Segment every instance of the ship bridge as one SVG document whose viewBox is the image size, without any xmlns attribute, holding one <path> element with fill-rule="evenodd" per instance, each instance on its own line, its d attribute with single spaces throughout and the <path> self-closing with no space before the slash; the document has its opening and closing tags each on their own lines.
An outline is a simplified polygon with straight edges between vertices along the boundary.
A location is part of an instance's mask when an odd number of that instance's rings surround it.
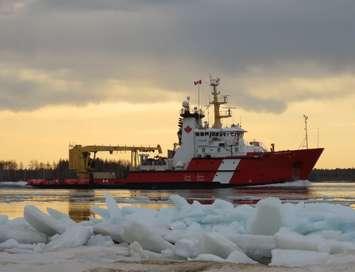
<svg viewBox="0 0 355 272">
<path fill-rule="evenodd" d="M 205 156 L 218 157 L 233 156 L 240 152 L 240 147 L 243 142 L 243 136 L 246 131 L 238 125 L 233 125 L 229 128 L 210 128 L 194 129 L 194 143 L 195 148 L 194 152 L 196 157 L 207 157 Z"/>
</svg>

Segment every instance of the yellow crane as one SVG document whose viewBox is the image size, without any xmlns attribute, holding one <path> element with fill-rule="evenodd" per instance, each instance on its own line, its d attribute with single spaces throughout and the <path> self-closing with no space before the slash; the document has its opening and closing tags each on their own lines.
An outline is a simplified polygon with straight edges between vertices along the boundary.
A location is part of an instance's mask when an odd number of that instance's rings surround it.
<svg viewBox="0 0 355 272">
<path fill-rule="evenodd" d="M 88 177 L 90 172 L 92 169 L 90 165 L 90 160 L 92 160 L 90 157 L 91 153 L 93 153 L 95 158 L 97 152 L 109 152 L 111 155 L 114 151 L 121 152 L 131 152 L 131 164 L 133 167 L 137 167 L 139 163 L 139 152 L 154 152 L 158 151 L 161 155 L 162 151 L 160 144 L 155 147 L 145 146 L 105 146 L 91 145 L 85 146 L 79 145 L 69 146 L 69 167 L 71 170 L 75 170 L 77 174 L 81 177 Z"/>
</svg>

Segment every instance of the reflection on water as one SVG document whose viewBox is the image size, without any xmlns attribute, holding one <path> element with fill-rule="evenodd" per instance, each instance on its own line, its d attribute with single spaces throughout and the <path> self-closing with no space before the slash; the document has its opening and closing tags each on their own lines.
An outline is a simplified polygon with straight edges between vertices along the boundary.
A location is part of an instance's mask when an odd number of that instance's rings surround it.
<svg viewBox="0 0 355 272">
<path fill-rule="evenodd" d="M 190 202 L 195 200 L 208 205 L 218 198 L 226 200 L 235 204 L 254 204 L 259 200 L 266 197 L 277 197 L 286 202 L 318 202 L 337 203 L 350 206 L 355 209 L 355 183 L 316 183 L 307 188 L 292 187 L 259 187 L 237 188 L 215 189 L 171 190 L 95 190 L 66 190 L 58 189 L 54 190 L 46 189 L 12 188 L 1 188 L 0 193 L 0 214 L 7 214 L 9 218 L 22 217 L 24 206 L 31 204 L 36 206 L 45 212 L 48 207 L 53 208 L 70 215 L 75 220 L 79 221 L 87 219 L 91 216 L 90 208 L 93 206 L 105 207 L 105 194 L 110 194 L 116 199 L 120 206 L 139 207 L 157 209 L 171 205 L 168 200 L 169 195 L 174 194 L 178 194 L 184 197 Z"/>
</svg>

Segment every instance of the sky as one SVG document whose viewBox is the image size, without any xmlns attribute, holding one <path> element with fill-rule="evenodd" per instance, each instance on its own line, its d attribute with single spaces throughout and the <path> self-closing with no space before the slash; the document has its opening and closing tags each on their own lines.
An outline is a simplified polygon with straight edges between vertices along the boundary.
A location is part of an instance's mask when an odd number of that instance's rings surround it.
<svg viewBox="0 0 355 272">
<path fill-rule="evenodd" d="M 171 148 L 176 139 L 178 113 L 183 99 L 190 95 L 193 102 L 197 94 L 192 81 L 202 79 L 201 94 L 203 103 L 207 103 L 209 94 L 208 79 L 210 74 L 221 78 L 221 90 L 230 96 L 231 104 L 235 107 L 233 118 L 226 123 L 240 122 L 247 131 L 247 140 L 262 140 L 267 147 L 274 142 L 277 150 L 300 148 L 304 137 L 303 113 L 309 116 L 310 145 L 325 147 L 325 151 L 317 164 L 317 168 L 355 167 L 355 1 L 351 0 L 103 0 L 0 0 L 0 143 L 0 159 L 12 159 L 26 163 L 31 160 L 52 161 L 68 157 L 68 144 L 107 144 L 162 145 L 164 149 Z"/>
</svg>

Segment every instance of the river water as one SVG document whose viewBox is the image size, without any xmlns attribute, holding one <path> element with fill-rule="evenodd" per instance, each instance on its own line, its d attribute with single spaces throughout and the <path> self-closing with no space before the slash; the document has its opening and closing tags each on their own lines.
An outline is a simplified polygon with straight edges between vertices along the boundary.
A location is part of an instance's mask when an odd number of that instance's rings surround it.
<svg viewBox="0 0 355 272">
<path fill-rule="evenodd" d="M 254 204 L 259 200 L 266 197 L 278 197 L 284 202 L 312 202 L 335 203 L 349 206 L 355 209 L 355 183 L 336 182 L 329 182 L 325 183 L 314 183 L 306 187 L 300 186 L 294 186 L 274 185 L 270 187 L 247 187 L 215 189 L 165 190 L 129 190 L 125 189 L 105 190 L 101 189 L 89 190 L 43 189 L 35 189 L 17 186 L 0 186 L 0 214 L 8 215 L 9 218 L 23 217 L 23 208 L 30 203 L 45 211 L 49 206 L 70 215 L 74 219 L 78 221 L 87 219 L 91 215 L 90 208 L 93 206 L 105 207 L 105 194 L 110 194 L 115 198 L 121 207 L 125 206 L 151 208 L 157 209 L 171 205 L 168 199 L 169 195 L 174 194 L 178 194 L 184 197 L 190 201 L 196 200 L 204 204 L 210 204 L 217 198 L 226 200 L 235 204 Z"/>
</svg>

